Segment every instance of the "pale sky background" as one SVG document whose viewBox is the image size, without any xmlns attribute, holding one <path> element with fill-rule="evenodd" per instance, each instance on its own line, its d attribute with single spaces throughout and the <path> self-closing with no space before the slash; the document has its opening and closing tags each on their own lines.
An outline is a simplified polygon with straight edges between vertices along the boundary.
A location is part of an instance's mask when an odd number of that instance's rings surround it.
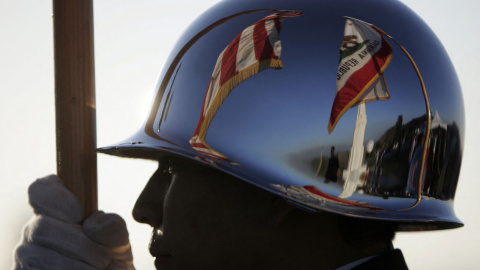
<svg viewBox="0 0 480 270">
<path fill-rule="evenodd" d="M 0 152 L 0 269 L 8 269 L 12 266 L 13 250 L 21 235 L 22 227 L 32 215 L 27 199 L 26 191 L 29 184 L 35 179 L 55 172 L 55 143 L 53 61 L 53 41 L 51 11 L 51 1 L 41 0 L 0 0 L 0 141 L 2 145 Z M 144 120 L 157 75 L 173 44 L 189 23 L 217 0 L 198 0 L 154 1 L 98 0 L 94 2 L 98 146 L 107 145 L 124 139 L 136 131 Z M 454 63 L 462 85 L 465 99 L 467 129 L 462 170 L 455 200 L 456 213 L 466 224 L 464 228 L 448 231 L 420 233 L 399 233 L 394 243 L 395 247 L 401 248 L 411 269 L 478 269 L 480 264 L 480 200 L 479 196 L 480 182 L 477 177 L 480 130 L 479 94 L 475 84 L 479 77 L 480 65 L 480 26 L 475 19 L 480 8 L 480 2 L 475 0 L 402 0 L 426 21 L 442 41 Z M 117 158 L 103 155 L 98 155 L 98 170 L 100 208 L 108 212 L 117 212 L 126 219 L 131 237 L 137 269 L 154 270 L 153 261 L 146 249 L 151 230 L 148 226 L 135 223 L 131 217 L 130 212 L 136 198 L 157 165 L 152 162 Z"/>
</svg>

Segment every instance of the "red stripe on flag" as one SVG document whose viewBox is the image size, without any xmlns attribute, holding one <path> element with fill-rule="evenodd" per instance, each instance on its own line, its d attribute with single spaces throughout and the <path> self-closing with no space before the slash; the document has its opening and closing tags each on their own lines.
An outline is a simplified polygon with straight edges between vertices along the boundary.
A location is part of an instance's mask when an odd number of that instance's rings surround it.
<svg viewBox="0 0 480 270">
<path fill-rule="evenodd" d="M 209 149 L 204 143 L 200 142 L 192 142 L 190 143 L 192 147 L 198 148 L 202 148 L 206 150 L 210 150 Z"/>
<path fill-rule="evenodd" d="M 261 61 L 261 60 L 275 57 L 272 46 L 268 37 L 267 29 L 265 28 L 266 24 L 266 20 L 262 20 L 255 24 L 254 29 L 253 36 L 255 56 L 256 56 L 256 60 Z"/>
<path fill-rule="evenodd" d="M 190 137 L 192 138 L 198 135 L 200 131 L 201 126 L 204 120 L 205 115 L 204 114 L 205 105 L 206 101 L 206 98 L 209 93 L 208 88 L 209 90 L 210 84 L 213 82 L 210 80 L 207 86 L 207 90 L 204 97 L 201 112 L 200 117 L 195 130 L 192 136 Z"/>
<path fill-rule="evenodd" d="M 237 57 L 237 53 L 240 39 L 243 32 L 238 35 L 235 38 L 229 45 L 225 50 L 223 54 L 221 72 L 219 85 L 221 86 L 231 78 L 237 74 L 238 72 L 236 69 Z"/>
<path fill-rule="evenodd" d="M 282 20 L 281 22 L 280 17 L 279 19 L 278 17 L 273 20 L 273 21 L 275 25 L 275 27 L 277 31 L 278 35 L 279 35 L 281 30 L 282 24 Z"/>
<path fill-rule="evenodd" d="M 388 60 L 391 53 L 391 45 L 382 37 L 382 48 L 375 54 L 372 57 L 363 67 L 352 74 L 340 91 L 336 94 L 331 113 L 329 122 L 330 126 L 334 126 L 336 121 L 347 109 L 355 104 L 362 93 L 361 92 L 365 90 L 368 83 L 372 83 L 377 79 L 382 67 L 384 67 Z"/>
<path fill-rule="evenodd" d="M 383 208 L 377 207 L 361 204 L 348 200 L 342 199 L 326 193 L 320 190 L 314 186 L 309 185 L 303 187 L 306 191 L 324 198 L 328 200 L 348 205 L 363 207 L 373 210 L 383 210 Z"/>
</svg>

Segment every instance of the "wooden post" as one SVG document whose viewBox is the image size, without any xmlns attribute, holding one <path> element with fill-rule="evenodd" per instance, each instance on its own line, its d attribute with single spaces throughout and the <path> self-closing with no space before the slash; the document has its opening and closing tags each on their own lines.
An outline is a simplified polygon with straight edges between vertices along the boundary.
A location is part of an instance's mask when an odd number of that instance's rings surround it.
<svg viewBox="0 0 480 270">
<path fill-rule="evenodd" d="M 53 0 L 54 48 L 56 125 L 57 173 L 60 178 L 64 180 L 66 185 L 80 200 L 84 207 L 85 217 L 97 209 L 97 172 L 96 147 L 96 121 L 95 88 L 94 57 L 93 26 L 93 5 L 92 0 Z"/>
</svg>

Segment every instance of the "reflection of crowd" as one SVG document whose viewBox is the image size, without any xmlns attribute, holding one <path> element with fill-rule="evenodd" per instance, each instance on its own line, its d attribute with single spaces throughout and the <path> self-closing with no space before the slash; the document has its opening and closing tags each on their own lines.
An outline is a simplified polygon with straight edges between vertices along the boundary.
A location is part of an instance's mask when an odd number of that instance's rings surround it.
<svg viewBox="0 0 480 270">
<path fill-rule="evenodd" d="M 413 119 L 404 124 L 400 114 L 395 125 L 387 131 L 379 140 L 368 147 L 365 153 L 363 162 L 367 167 L 366 171 L 361 174 L 358 189 L 369 194 L 386 198 L 391 197 L 416 197 L 418 193 L 420 173 L 423 153 L 423 142 L 426 132 L 425 116 Z M 456 188 L 461 160 L 461 150 L 459 129 L 456 123 L 448 124 L 441 123 L 431 127 L 428 145 L 427 161 L 425 167 L 421 189 L 424 196 L 445 200 L 452 199 Z M 320 168 L 324 163 L 324 183 L 335 183 L 343 186 L 342 170 L 346 168 L 350 152 L 335 152 L 335 146 L 331 146 L 330 156 L 327 165 L 320 160 Z M 432 180 L 439 179 L 439 181 Z"/>
<path fill-rule="evenodd" d="M 422 160 L 423 142 L 426 131 L 425 116 L 413 120 L 403 126 L 401 117 L 394 128 L 390 129 L 377 143 L 374 152 L 373 176 L 366 182 L 369 187 L 367 192 L 371 194 L 401 197 L 417 196 L 420 174 L 420 164 Z M 452 177 L 460 167 L 460 158 L 459 131 L 457 125 L 454 123 L 449 125 L 444 124 L 432 127 L 428 144 L 427 162 L 425 167 L 422 186 L 422 195 L 446 200 L 453 197 L 458 177 Z M 431 179 L 440 179 L 437 182 Z"/>
</svg>

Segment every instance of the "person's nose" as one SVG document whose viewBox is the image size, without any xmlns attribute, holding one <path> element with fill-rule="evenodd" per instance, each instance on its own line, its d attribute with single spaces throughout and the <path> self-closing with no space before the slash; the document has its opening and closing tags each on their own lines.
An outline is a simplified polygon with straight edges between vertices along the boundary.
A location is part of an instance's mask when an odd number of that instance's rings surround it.
<svg viewBox="0 0 480 270">
<path fill-rule="evenodd" d="M 168 172 L 161 168 L 159 168 L 152 176 L 137 200 L 132 211 L 133 218 L 138 222 L 148 224 L 154 228 L 162 225 L 163 219 L 163 210 L 164 200 L 171 181 L 171 176 Z"/>
</svg>

